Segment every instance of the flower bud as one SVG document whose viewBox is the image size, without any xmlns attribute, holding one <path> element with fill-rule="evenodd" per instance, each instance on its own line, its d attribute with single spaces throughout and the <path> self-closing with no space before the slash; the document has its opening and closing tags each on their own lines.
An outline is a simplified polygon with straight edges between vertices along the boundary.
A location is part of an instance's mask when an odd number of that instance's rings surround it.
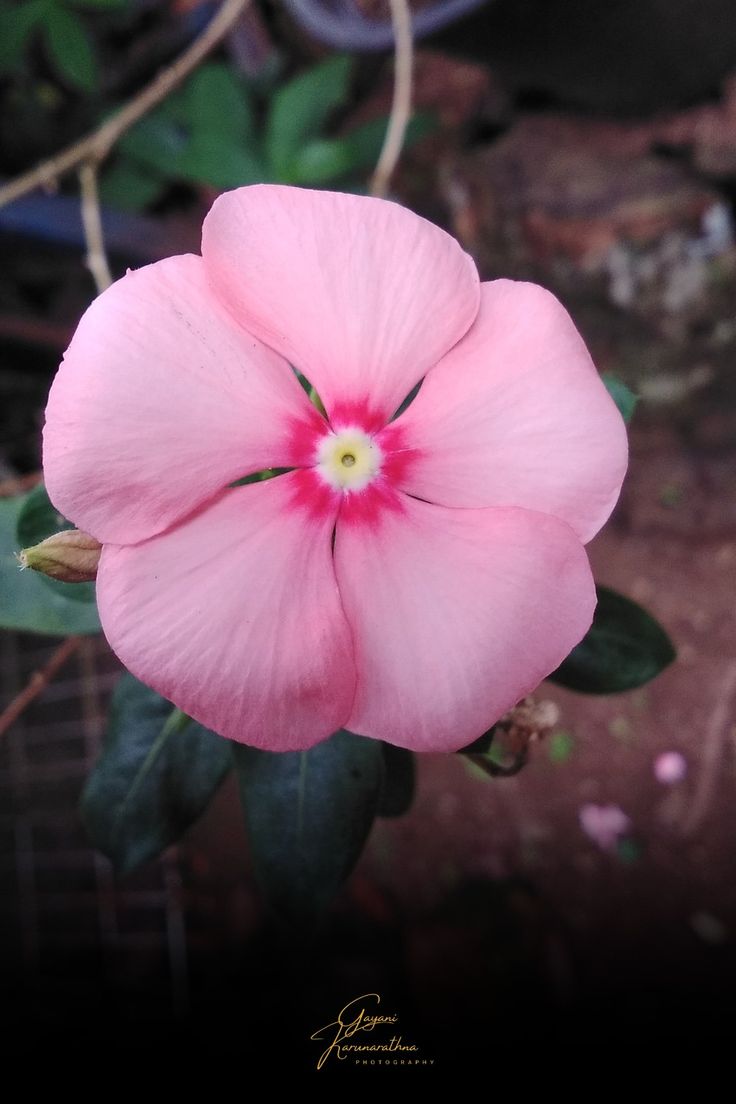
<svg viewBox="0 0 736 1104">
<path fill-rule="evenodd" d="M 71 529 L 54 534 L 38 544 L 21 552 L 19 556 L 21 568 L 28 568 L 64 582 L 76 583 L 92 581 L 96 578 L 102 545 L 91 536 L 79 530 Z"/>
</svg>

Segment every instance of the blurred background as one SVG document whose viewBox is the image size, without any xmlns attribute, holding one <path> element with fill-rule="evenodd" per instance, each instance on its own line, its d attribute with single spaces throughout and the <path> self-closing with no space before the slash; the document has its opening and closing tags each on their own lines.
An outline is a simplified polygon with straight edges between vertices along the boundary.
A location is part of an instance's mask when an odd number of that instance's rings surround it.
<svg viewBox="0 0 736 1104">
<path fill-rule="evenodd" d="M 643 1039 L 698 1041 L 732 1033 L 736 974 L 736 625 L 732 608 L 736 577 L 736 17 L 731 0 L 499 0 L 477 4 L 421 1 L 414 9 L 418 31 L 413 120 L 391 195 L 451 231 L 475 257 L 483 277 L 531 278 L 556 291 L 577 321 L 601 370 L 616 373 L 640 398 L 631 428 L 631 468 L 615 517 L 590 547 L 596 578 L 641 602 L 662 622 L 678 648 L 678 660 L 653 683 L 633 693 L 593 699 L 545 685 L 538 696 L 557 702 L 561 718 L 516 777 L 491 780 L 460 757 L 421 757 L 414 808 L 403 818 L 377 820 L 362 860 L 314 944 L 270 925 L 253 880 L 235 785 L 227 782 L 201 822 L 162 860 L 122 880 L 90 846 L 78 816 L 77 800 L 104 731 L 107 702 L 120 670 L 101 637 L 91 637 L 0 742 L 0 965 L 5 1011 L 12 1010 L 13 1046 L 94 1044 L 139 1055 L 195 1039 L 201 1055 L 274 1055 L 298 1072 L 315 1068 L 319 1046 L 308 1038 L 349 1000 L 374 990 L 399 1017 L 403 1035 L 445 1069 L 486 1065 L 492 1045 L 603 1043 L 616 1055 Z M 122 139 L 100 173 L 105 236 L 113 274 L 198 246 L 202 217 L 220 189 L 262 180 L 364 191 L 381 145 L 393 87 L 390 22 L 383 0 L 254 0 L 218 51 L 179 89 Z M 2 0 L 0 7 L 0 179 L 8 180 L 88 132 L 198 35 L 216 8 L 193 0 Z M 0 210 L 0 492 L 8 496 L 37 478 L 41 424 L 49 381 L 95 286 L 87 269 L 75 175 L 56 192 L 35 192 Z M 43 667 L 59 640 L 6 631 L 0 634 L 0 709 Z"/>
</svg>

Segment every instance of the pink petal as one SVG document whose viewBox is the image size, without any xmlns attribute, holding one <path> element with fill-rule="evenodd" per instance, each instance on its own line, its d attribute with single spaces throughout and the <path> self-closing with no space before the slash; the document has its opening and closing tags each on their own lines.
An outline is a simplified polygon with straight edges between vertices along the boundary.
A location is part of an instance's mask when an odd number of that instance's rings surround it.
<svg viewBox="0 0 736 1104">
<path fill-rule="evenodd" d="M 347 729 L 420 751 L 451 751 L 470 744 L 553 671 L 589 629 L 595 604 L 594 586 L 584 548 L 569 527 L 554 517 L 515 509 L 462 510 L 445 508 L 397 494 L 400 508 L 362 517 L 356 513 L 339 516 L 335 549 L 337 578 L 345 612 L 353 632 L 358 680 L 356 697 Z"/>
<path fill-rule="evenodd" d="M 581 807 L 579 811 L 579 823 L 585 834 L 604 851 L 610 851 L 615 850 L 619 840 L 631 827 L 631 821 L 619 806 L 611 804 L 603 806 L 590 803 Z"/>
<path fill-rule="evenodd" d="M 284 356 L 312 382 L 332 419 L 349 420 L 355 408 L 369 409 L 373 425 L 385 424 L 421 376 L 465 334 L 477 314 L 479 289 L 476 267 L 451 236 L 395 203 L 367 197 L 258 184 L 220 196 L 204 222 L 202 252 L 215 287 L 243 325 Z"/>
<path fill-rule="evenodd" d="M 401 436 L 403 450 L 421 450 L 421 455 L 408 465 L 400 485 L 409 493 L 443 505 L 467 507 L 517 506 L 552 514 L 567 521 L 584 542 L 590 539 L 606 521 L 617 499 L 627 466 L 627 441 L 624 423 L 596 372 L 586 348 L 567 312 L 551 293 L 535 285 L 501 280 L 483 284 L 479 317 L 464 339 L 428 374 L 415 401 L 388 432 Z"/>
<path fill-rule="evenodd" d="M 687 776 L 688 770 L 687 762 L 683 755 L 675 750 L 659 754 L 654 762 L 653 768 L 656 779 L 663 785 L 673 785 L 681 781 Z"/>
<path fill-rule="evenodd" d="M 350 632 L 340 604 L 331 553 L 331 535 L 337 508 L 315 515 L 297 504 L 301 471 L 231 490 L 178 526 L 137 546 L 104 546 L 98 578 L 98 600 L 102 626 L 113 650 L 133 674 L 206 726 L 234 740 L 275 751 L 304 749 L 329 736 L 346 721 L 354 692 L 355 672 Z"/>
<path fill-rule="evenodd" d="M 299 460 L 299 436 L 321 420 L 286 363 L 233 321 L 209 288 L 201 258 L 181 255 L 128 274 L 95 300 L 83 317 L 53 385 L 47 409 L 44 436 L 44 468 L 49 496 L 61 513 L 102 542 L 132 543 L 158 533 L 238 478 L 269 466 L 290 466 Z"/>
</svg>

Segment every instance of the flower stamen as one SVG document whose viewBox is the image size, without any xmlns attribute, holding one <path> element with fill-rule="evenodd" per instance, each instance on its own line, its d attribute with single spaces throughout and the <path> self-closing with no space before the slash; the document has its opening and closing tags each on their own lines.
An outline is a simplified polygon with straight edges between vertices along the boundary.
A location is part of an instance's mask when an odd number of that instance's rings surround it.
<svg viewBox="0 0 736 1104">
<path fill-rule="evenodd" d="M 381 468 L 384 454 L 373 438 L 360 429 L 351 427 L 326 434 L 319 443 L 316 459 L 318 470 L 325 481 L 335 489 L 346 491 L 360 491 L 371 482 Z"/>
</svg>

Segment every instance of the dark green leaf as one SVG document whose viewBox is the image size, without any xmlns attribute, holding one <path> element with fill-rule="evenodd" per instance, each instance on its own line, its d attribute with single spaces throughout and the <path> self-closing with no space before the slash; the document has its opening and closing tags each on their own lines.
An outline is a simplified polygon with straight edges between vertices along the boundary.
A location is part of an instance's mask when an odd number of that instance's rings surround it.
<svg viewBox="0 0 736 1104">
<path fill-rule="evenodd" d="M 301 185 L 316 186 L 344 176 L 352 167 L 349 150 L 342 140 L 316 139 L 307 143 L 293 158 L 290 169 L 290 182 Z"/>
<path fill-rule="evenodd" d="M 65 0 L 66 3 L 73 7 L 92 10 L 118 10 L 127 7 L 129 0 Z"/>
<path fill-rule="evenodd" d="M 617 377 L 611 373 L 604 373 L 602 379 L 624 420 L 628 424 L 632 417 L 639 398 Z"/>
<path fill-rule="evenodd" d="M 159 855 L 166 847 L 177 841 L 202 813 L 232 765 L 229 741 L 199 725 L 130 675 L 124 673 L 113 696 L 107 734 L 100 757 L 85 786 L 81 807 L 83 818 L 93 844 L 111 859 L 119 873 L 126 873 Z"/>
<path fill-rule="evenodd" d="M 247 88 L 236 76 L 232 68 L 224 63 L 212 62 L 196 71 L 184 87 L 188 119 L 194 141 L 201 136 L 216 136 L 235 145 L 251 144 L 255 139 L 255 127 L 253 105 Z"/>
<path fill-rule="evenodd" d="M 286 921 L 303 924 L 316 920 L 348 877 L 363 848 L 378 808 L 384 770 L 382 744 L 341 730 L 326 741 L 305 752 L 272 753 L 234 744 L 234 753 L 254 861 L 261 885 L 272 908 Z"/>
<path fill-rule="evenodd" d="M 503 724 L 499 723 L 488 730 L 473 743 L 458 750 L 458 754 L 464 755 L 475 766 L 491 777 L 510 777 L 518 774 L 528 761 L 528 747 L 525 745 L 512 748 L 507 747 L 506 734 Z"/>
<path fill-rule="evenodd" d="M 413 752 L 386 743 L 382 744 L 384 759 L 384 779 L 377 812 L 381 817 L 397 817 L 403 815 L 410 809 L 415 793 L 415 764 Z"/>
<path fill-rule="evenodd" d="M 85 634 L 98 632 L 100 628 L 96 607 L 90 603 L 70 600 L 67 596 L 68 584 L 58 584 L 63 590 L 49 586 L 50 581 L 30 571 L 21 571 L 16 556 L 21 547 L 16 535 L 19 517 L 28 496 L 0 500 L 0 627 L 4 628 L 52 635 Z"/>
<path fill-rule="evenodd" d="M 266 124 L 265 139 L 266 156 L 274 178 L 288 182 L 291 178 L 292 161 L 307 142 L 318 137 L 332 112 L 346 101 L 352 64 L 350 57 L 338 55 L 300 75 L 279 89 L 273 97 Z"/>
<path fill-rule="evenodd" d="M 340 139 L 344 147 L 350 163 L 349 171 L 353 172 L 373 170 L 382 148 L 388 124 L 388 118 L 379 118 L 362 125 Z M 408 124 L 403 147 L 408 148 L 419 139 L 432 132 L 437 127 L 434 118 L 427 113 L 418 113 L 412 117 Z"/>
<path fill-rule="evenodd" d="M 591 629 L 583 640 L 550 677 L 551 681 L 577 691 L 594 694 L 605 694 L 629 690 L 641 686 L 651 680 L 674 660 L 676 653 L 665 631 L 652 616 L 633 601 L 605 587 L 597 587 L 598 603 Z"/>
<path fill-rule="evenodd" d="M 149 170 L 160 173 L 166 180 L 176 177 L 176 165 L 189 140 L 186 129 L 167 112 L 160 110 L 143 119 L 126 134 L 122 138 L 118 146 L 119 150 Z"/>
<path fill-rule="evenodd" d="M 20 548 L 28 548 L 34 546 L 53 534 L 74 527 L 52 505 L 43 485 L 39 485 L 27 494 L 18 516 L 17 531 L 17 541 Z M 38 578 L 55 593 L 69 601 L 95 603 L 95 583 L 67 583 L 39 574 Z"/>
<path fill-rule="evenodd" d="M 23 4 L 0 4 L 0 72 L 6 72 L 21 61 L 32 34 L 43 18 L 48 10 L 48 0 L 32 0 Z"/>
<path fill-rule="evenodd" d="M 160 175 L 138 164 L 129 157 L 120 156 L 113 165 L 105 170 L 100 180 L 100 196 L 103 204 L 125 211 L 141 211 L 159 198 L 166 186 Z"/>
<path fill-rule="evenodd" d="M 172 97 L 156 111 L 136 125 L 122 140 L 119 148 L 148 172 L 170 180 L 184 179 L 221 188 L 227 188 L 266 181 L 267 174 L 257 149 L 251 103 L 246 89 L 223 64 L 211 64 L 194 75 L 179 94 Z"/>
<path fill-rule="evenodd" d="M 44 33 L 46 45 L 50 60 L 60 76 L 84 91 L 93 91 L 97 84 L 98 72 L 92 42 L 85 28 L 77 17 L 65 9 L 58 6 L 50 8 L 44 22 Z"/>
<path fill-rule="evenodd" d="M 216 136 L 200 137 L 196 143 L 185 149 L 171 165 L 168 174 L 170 178 L 176 176 L 199 183 L 206 183 L 218 188 L 231 188 L 267 181 L 267 173 L 262 163 L 247 150 L 236 146 Z"/>
</svg>

